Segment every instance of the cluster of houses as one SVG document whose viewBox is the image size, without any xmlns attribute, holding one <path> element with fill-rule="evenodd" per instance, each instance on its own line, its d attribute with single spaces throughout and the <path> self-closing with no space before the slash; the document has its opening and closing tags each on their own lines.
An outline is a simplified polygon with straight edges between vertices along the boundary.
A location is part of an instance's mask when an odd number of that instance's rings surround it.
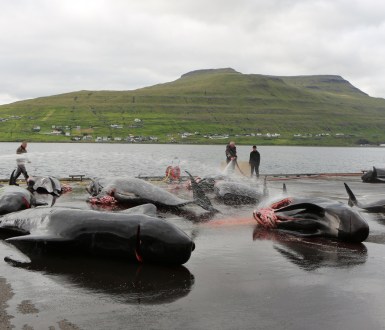
<svg viewBox="0 0 385 330">
<path fill-rule="evenodd" d="M 17 116 L 13 115 L 11 116 L 7 117 L 9 118 L 3 118 L 5 117 L 0 118 L 0 122 L 5 122 L 9 120 L 16 120 L 21 119 L 21 116 Z"/>
<path fill-rule="evenodd" d="M 233 136 L 238 137 L 252 137 L 269 138 L 278 138 L 282 135 L 278 133 L 264 133 L 266 134 L 259 133 L 245 133 L 243 134 L 236 134 Z M 210 139 L 228 139 L 230 136 L 230 134 L 207 134 L 202 136 L 205 138 Z"/>
<path fill-rule="evenodd" d="M 294 138 L 314 138 L 312 137 L 320 138 L 333 136 L 338 137 L 346 137 L 345 133 L 335 133 L 337 134 L 324 133 L 314 134 L 310 133 L 298 133 L 293 135 Z M 273 139 L 282 137 L 280 133 L 246 133 L 242 134 L 235 134 L 234 137 L 255 137 L 269 139 Z M 231 134 L 224 134 L 210 133 L 203 135 L 204 138 L 216 140 L 223 139 L 229 139 Z M 180 138 L 185 139 L 194 135 L 200 135 L 199 132 L 192 133 L 188 132 L 180 133 Z"/>
<path fill-rule="evenodd" d="M 312 134 L 310 133 L 298 133 L 293 135 L 295 139 L 296 138 L 310 138 L 314 137 L 318 138 L 329 137 L 333 135 L 333 134 L 327 133 Z M 343 133 L 338 133 L 334 134 L 334 136 L 338 138 L 339 137 L 343 137 L 347 136 Z"/>
<path fill-rule="evenodd" d="M 259 137 L 274 138 L 278 138 L 282 135 L 278 133 L 268 133 L 264 134 L 260 133 L 246 133 L 244 134 L 236 134 L 235 137 Z M 216 140 L 217 139 L 229 139 L 230 135 L 230 134 L 209 133 L 202 136 L 205 137 L 203 138 Z M 184 132 L 179 134 L 182 139 L 185 139 L 191 136 L 198 135 L 201 133 L 197 132 L 192 133 L 190 132 Z"/>
<path fill-rule="evenodd" d="M 70 127 L 69 125 L 64 126 L 52 125 L 50 132 L 45 134 L 54 135 L 62 135 L 70 137 L 72 141 L 84 141 L 93 142 L 91 141 L 100 142 L 122 142 L 122 141 L 130 143 L 149 142 L 158 142 L 158 137 L 154 136 L 136 136 L 131 134 L 127 137 L 123 137 L 115 136 L 116 137 L 108 136 L 98 136 L 95 138 L 89 134 L 81 134 L 81 126 Z M 119 124 L 111 124 L 110 127 L 112 129 L 123 129 L 123 125 Z M 41 127 L 37 125 L 32 128 L 32 132 L 41 132 Z M 137 117 L 134 121 L 135 125 L 140 125 L 143 121 Z M 77 130 L 80 134 L 71 134 L 71 130 Z"/>
<path fill-rule="evenodd" d="M 98 136 L 95 138 L 91 135 L 85 135 L 83 136 L 75 136 L 71 137 L 72 142 L 73 141 L 94 142 L 124 142 L 131 143 L 152 142 L 158 142 L 158 137 L 154 136 L 137 136 L 131 135 L 127 137 L 124 138 L 120 137 L 102 136 Z"/>
<path fill-rule="evenodd" d="M 154 136 L 139 136 L 129 135 L 129 136 L 125 138 L 117 137 L 111 138 L 113 137 L 105 137 L 107 136 L 99 137 L 101 136 L 96 137 L 95 142 L 109 142 L 113 141 L 118 142 L 137 143 L 146 142 L 158 142 L 158 137 Z"/>
<path fill-rule="evenodd" d="M 114 136 L 116 137 L 108 136 L 97 136 L 96 138 L 89 134 L 81 134 L 81 126 L 69 127 L 71 126 L 62 126 L 52 125 L 50 135 L 64 135 L 70 137 L 72 141 L 105 142 L 125 142 L 130 143 L 153 142 L 158 142 L 158 136 L 136 136 L 131 134 L 126 137 Z M 254 137 L 270 139 L 281 138 L 281 133 L 245 133 L 243 134 L 237 134 L 232 136 L 239 137 Z M 331 136 L 333 134 L 327 133 L 312 134 L 310 133 L 298 133 L 293 135 L 294 138 L 310 138 L 314 137 L 318 138 Z M 214 140 L 229 139 L 231 135 L 229 134 L 210 133 L 203 135 L 204 138 Z M 178 134 L 181 139 L 186 139 L 193 136 L 201 135 L 202 134 L 196 131 L 194 132 L 183 132 Z M 123 125 L 119 124 L 110 124 L 110 129 L 123 129 Z M 137 117 L 134 121 L 134 125 L 141 125 L 143 121 Z M 40 132 L 41 130 L 40 126 L 34 126 L 32 130 L 35 132 Z M 173 135 L 169 135 L 170 142 L 178 142 Z M 335 137 L 345 137 L 345 134 L 336 132 Z M 72 131 L 76 130 L 80 133 L 71 135 L 71 130 Z M 9 119 L 0 118 L 0 122 Z"/>
</svg>

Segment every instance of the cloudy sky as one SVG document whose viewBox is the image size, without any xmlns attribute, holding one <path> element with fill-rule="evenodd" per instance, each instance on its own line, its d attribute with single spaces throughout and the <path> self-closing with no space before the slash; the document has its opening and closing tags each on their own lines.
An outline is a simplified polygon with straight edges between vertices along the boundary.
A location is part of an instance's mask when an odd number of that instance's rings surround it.
<svg viewBox="0 0 385 330">
<path fill-rule="evenodd" d="M 332 74 L 341 76 L 358 88 L 372 96 L 385 98 L 385 1 L 381 0 L 0 0 L 0 104 L 10 103 L 14 101 L 81 90 L 129 90 L 175 80 L 185 73 L 193 70 L 230 67 L 242 73 L 248 73 L 289 76 L 298 75 Z"/>
</svg>

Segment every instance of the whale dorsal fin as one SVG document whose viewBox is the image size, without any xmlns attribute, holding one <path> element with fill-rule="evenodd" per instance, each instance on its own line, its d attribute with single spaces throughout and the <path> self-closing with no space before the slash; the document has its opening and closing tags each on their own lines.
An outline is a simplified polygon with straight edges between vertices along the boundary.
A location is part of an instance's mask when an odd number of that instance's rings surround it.
<svg viewBox="0 0 385 330">
<path fill-rule="evenodd" d="M 349 197 L 349 201 L 348 202 L 349 206 L 357 205 L 358 203 L 356 198 L 354 194 L 350 188 L 345 182 L 344 185 Z"/>
</svg>

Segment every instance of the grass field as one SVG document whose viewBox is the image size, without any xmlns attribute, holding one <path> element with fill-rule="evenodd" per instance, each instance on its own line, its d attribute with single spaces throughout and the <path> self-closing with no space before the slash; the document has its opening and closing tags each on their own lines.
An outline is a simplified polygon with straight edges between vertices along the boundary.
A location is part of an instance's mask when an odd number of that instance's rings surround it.
<svg viewBox="0 0 385 330">
<path fill-rule="evenodd" d="M 242 74 L 230 69 L 202 70 L 189 73 L 172 82 L 130 91 L 82 91 L 22 101 L 7 105 L 0 106 L 0 141 L 18 141 L 24 139 L 31 141 L 54 142 L 76 140 L 94 142 L 98 137 L 103 141 L 123 142 L 128 140 L 140 142 L 215 143 L 223 144 L 223 140 L 234 140 L 239 144 L 322 145 L 385 144 L 385 100 L 368 96 L 339 76 L 313 76 L 279 77 L 251 74 Z"/>
</svg>

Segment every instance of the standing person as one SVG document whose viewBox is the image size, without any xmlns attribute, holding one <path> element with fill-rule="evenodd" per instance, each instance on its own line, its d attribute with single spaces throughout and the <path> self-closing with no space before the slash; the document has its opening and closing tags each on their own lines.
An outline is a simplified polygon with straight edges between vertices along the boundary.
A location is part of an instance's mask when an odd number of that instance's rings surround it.
<svg viewBox="0 0 385 330">
<path fill-rule="evenodd" d="M 225 153 L 226 155 L 226 161 L 227 165 L 231 160 L 237 159 L 237 153 L 236 149 L 235 142 L 232 141 L 227 144 Z"/>
<path fill-rule="evenodd" d="M 22 173 L 24 177 L 26 181 L 27 180 L 29 176 L 26 170 L 25 163 L 28 161 L 26 156 L 24 155 L 23 157 L 23 154 L 27 153 L 27 142 L 23 141 L 16 151 L 16 154 L 20 155 L 22 155 L 16 158 L 17 167 L 16 171 L 12 176 L 10 182 L 11 185 L 18 185 L 16 182 L 17 179 Z"/>
<path fill-rule="evenodd" d="M 225 153 L 226 155 L 226 162 L 228 165 L 231 161 L 235 160 L 234 161 L 230 166 L 232 167 L 230 168 L 233 172 L 235 168 L 235 164 L 237 157 L 237 153 L 236 149 L 235 142 L 232 141 L 227 144 Z"/>
<path fill-rule="evenodd" d="M 259 179 L 259 172 L 260 158 L 260 154 L 257 150 L 257 148 L 254 144 L 252 147 L 252 151 L 250 153 L 249 163 L 251 168 L 251 172 L 250 177 L 252 177 L 254 172 L 255 171 L 257 179 L 258 177 Z"/>
</svg>

